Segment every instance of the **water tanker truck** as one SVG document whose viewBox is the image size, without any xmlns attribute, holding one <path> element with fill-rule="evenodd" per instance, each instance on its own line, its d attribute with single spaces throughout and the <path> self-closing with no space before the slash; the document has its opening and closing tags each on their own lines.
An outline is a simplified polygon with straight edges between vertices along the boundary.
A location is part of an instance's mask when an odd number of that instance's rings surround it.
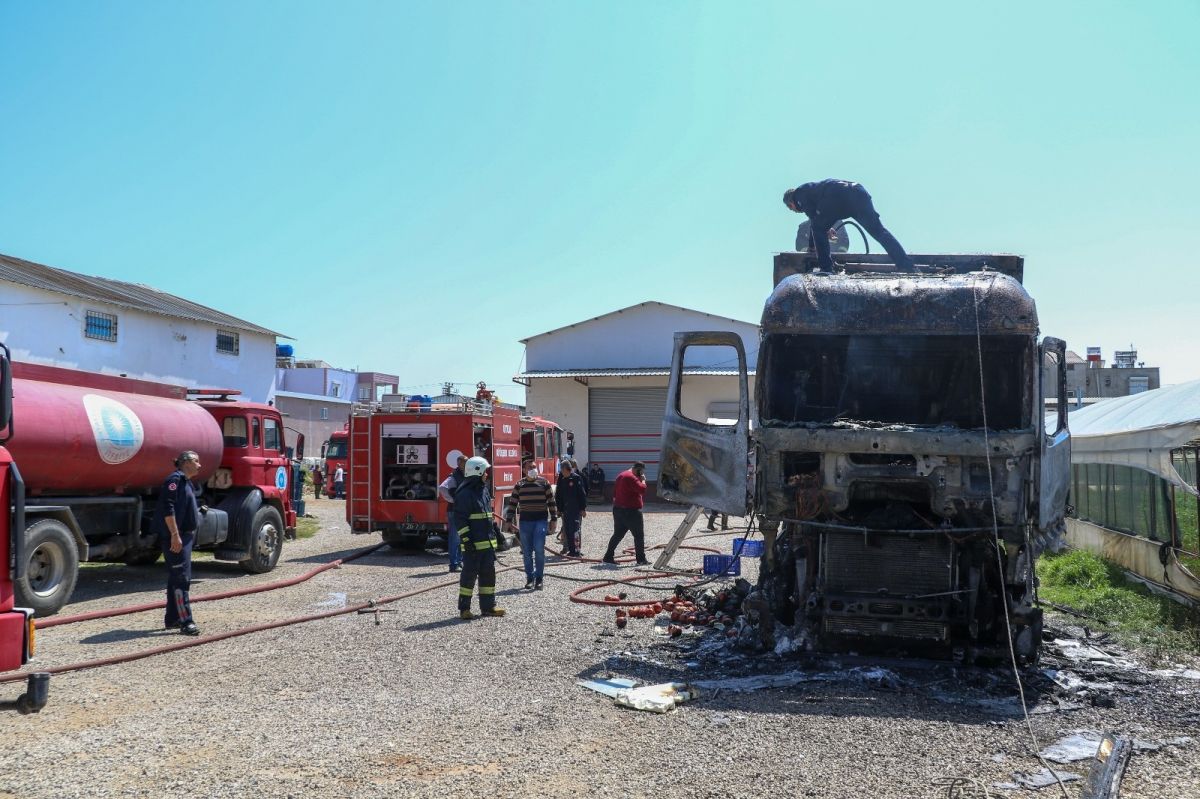
<svg viewBox="0 0 1200 799">
<path fill-rule="evenodd" d="M 202 511 L 194 549 L 213 551 L 216 559 L 235 561 L 252 573 L 270 572 L 277 563 L 285 536 L 294 530 L 296 517 L 289 488 L 295 476 L 279 410 L 268 404 L 239 401 L 235 390 L 204 391 L 60 368 L 12 363 L 12 409 L 6 432 L 8 451 L 24 483 L 24 509 L 20 529 L 12 531 L 15 601 L 42 616 L 58 612 L 71 597 L 81 561 L 112 561 L 148 565 L 160 557 L 160 544 L 150 528 L 158 492 L 180 451 L 196 450 L 203 468 L 196 480 Z M 303 456 L 303 436 L 297 438 L 296 458 Z"/>
<path fill-rule="evenodd" d="M 993 657 L 1035 661 L 1041 641 L 1041 612 L 1034 604 L 1035 558 L 1062 536 L 1069 480 L 1070 439 L 1066 422 L 1064 342 L 1051 338 L 1040 339 L 1035 303 L 1022 284 L 1023 258 L 1003 255 L 916 255 L 916 272 L 902 273 L 884 256 L 837 254 L 835 272 L 817 272 L 814 257 L 784 252 L 775 258 L 775 287 L 762 312 L 752 412 L 743 342 L 731 332 L 678 333 L 663 430 L 659 495 L 737 515 L 758 514 L 766 547 L 758 587 L 766 621 L 825 648 L 925 650 L 962 660 Z M 740 370 L 740 415 L 736 424 L 714 425 L 687 416 L 686 350 L 714 346 L 728 347 Z M 1058 398 L 1057 412 L 1047 418 L 1045 396 Z"/>
</svg>

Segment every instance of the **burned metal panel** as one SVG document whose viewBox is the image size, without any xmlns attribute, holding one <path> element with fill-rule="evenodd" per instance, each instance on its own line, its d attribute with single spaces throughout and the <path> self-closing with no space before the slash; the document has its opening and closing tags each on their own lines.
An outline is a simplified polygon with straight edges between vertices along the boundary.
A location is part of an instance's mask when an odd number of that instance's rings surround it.
<svg viewBox="0 0 1200 799">
<path fill-rule="evenodd" d="M 1036 305 L 1019 281 L 1007 275 L 990 272 L 959 275 L 805 274 L 786 277 L 775 287 L 764 308 L 761 325 L 764 334 L 779 332 L 795 334 L 881 334 L 889 331 L 935 335 L 989 333 L 1037 335 Z"/>
<path fill-rule="evenodd" d="M 737 516 L 745 516 L 748 506 L 749 399 L 746 357 L 741 337 L 734 332 L 676 332 L 667 404 L 663 422 L 658 487 L 659 496 L 672 501 L 701 506 Z M 711 425 L 688 418 L 681 413 L 681 398 L 685 350 L 690 346 L 728 346 L 737 350 L 739 385 L 739 415 L 736 425 Z"/>
<path fill-rule="evenodd" d="M 1071 480 L 1071 439 L 1067 423 L 1066 380 L 1065 364 L 1066 343 L 1059 339 L 1047 337 L 1041 344 L 1042 384 L 1039 396 L 1045 396 L 1045 384 L 1053 385 L 1058 399 L 1057 423 L 1053 431 L 1045 429 L 1045 425 L 1038 428 L 1041 453 L 1039 461 L 1039 480 L 1037 525 L 1040 542 L 1044 547 L 1055 545 L 1062 534 Z"/>
<path fill-rule="evenodd" d="M 989 436 L 990 452 L 986 448 L 981 431 L 915 431 L 908 429 L 763 428 L 757 431 L 759 508 L 770 519 L 796 518 L 796 507 L 805 470 L 813 475 L 811 488 L 819 494 L 819 502 L 807 504 L 829 512 L 845 513 L 865 485 L 889 491 L 919 485 L 923 501 L 936 516 L 965 523 L 972 519 L 990 525 L 990 507 L 994 503 L 1001 526 L 1022 524 L 1025 510 L 1025 487 L 1033 478 L 1032 456 L 1036 450 L 1036 436 L 1034 432 L 994 433 Z"/>
<path fill-rule="evenodd" d="M 917 274 L 938 274 L 978 272 L 987 270 L 1005 274 L 1022 283 L 1024 260 L 1022 256 L 1009 254 L 910 254 L 909 258 L 915 263 Z M 871 272 L 882 273 L 898 273 L 899 269 L 887 254 L 831 253 L 836 270 L 852 273 Z M 782 252 L 775 255 L 774 262 L 774 286 L 789 275 L 820 271 L 815 254 L 807 252 Z"/>
</svg>

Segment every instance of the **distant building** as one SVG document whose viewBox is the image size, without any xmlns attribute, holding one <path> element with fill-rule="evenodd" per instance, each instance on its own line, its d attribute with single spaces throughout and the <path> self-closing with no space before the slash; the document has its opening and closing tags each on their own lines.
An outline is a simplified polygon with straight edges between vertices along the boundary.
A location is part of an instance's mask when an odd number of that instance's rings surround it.
<svg viewBox="0 0 1200 799">
<path fill-rule="evenodd" d="M 1089 347 L 1086 360 L 1071 350 L 1067 354 L 1067 395 L 1072 407 L 1081 407 L 1093 400 L 1131 395 L 1160 388 L 1160 367 L 1148 367 L 1137 361 L 1136 349 L 1115 352 L 1113 366 L 1107 366 L 1098 347 Z"/>
<path fill-rule="evenodd" d="M 11 349 L 14 360 L 191 387 L 236 389 L 247 399 L 264 403 L 274 395 L 276 339 L 287 337 L 269 329 L 145 285 L 80 274 L 0 254 L 0 339 Z"/>
<path fill-rule="evenodd" d="M 398 385 L 398 376 L 376 372 L 359 372 L 335 368 L 321 360 L 298 360 L 287 357 L 277 359 L 275 404 L 285 416 L 285 426 L 306 435 L 306 456 L 318 456 L 321 452 L 321 445 L 329 439 L 331 433 L 346 427 L 354 401 L 368 401 L 360 398 L 394 390 Z"/>
</svg>

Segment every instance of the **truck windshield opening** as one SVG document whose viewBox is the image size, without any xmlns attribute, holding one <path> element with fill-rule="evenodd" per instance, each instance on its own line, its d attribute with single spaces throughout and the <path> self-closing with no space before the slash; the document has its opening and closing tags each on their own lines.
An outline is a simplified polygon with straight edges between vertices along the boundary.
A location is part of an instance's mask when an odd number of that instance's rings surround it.
<svg viewBox="0 0 1200 799">
<path fill-rule="evenodd" d="M 980 394 L 979 345 L 975 336 L 883 335 L 843 335 L 823 336 L 778 334 L 765 336 L 763 362 L 759 372 L 762 382 L 762 415 L 764 424 L 855 422 L 865 424 L 898 424 L 916 426 L 950 426 L 965 429 L 981 429 L 984 425 Z M 1002 431 L 1029 427 L 1031 380 L 1028 370 L 1030 339 L 1025 336 L 984 336 L 981 341 L 988 427 Z"/>
<path fill-rule="evenodd" d="M 328 441 L 325 456 L 327 458 L 338 459 L 342 459 L 346 458 L 347 447 L 347 443 L 346 439 L 332 439 Z"/>
</svg>

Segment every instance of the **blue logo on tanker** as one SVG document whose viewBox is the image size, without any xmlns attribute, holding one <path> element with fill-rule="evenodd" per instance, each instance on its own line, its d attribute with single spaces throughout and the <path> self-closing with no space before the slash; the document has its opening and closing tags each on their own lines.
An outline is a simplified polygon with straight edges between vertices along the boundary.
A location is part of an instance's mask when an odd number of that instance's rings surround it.
<svg viewBox="0 0 1200 799">
<path fill-rule="evenodd" d="M 281 491 L 286 489 L 287 485 L 287 472 L 285 467 L 278 467 L 275 477 L 275 485 Z"/>
<path fill-rule="evenodd" d="M 89 420 L 100 458 L 107 464 L 120 464 L 132 459 L 141 448 L 144 442 L 144 429 L 140 419 L 130 408 L 115 399 L 93 394 L 86 394 L 83 398 L 83 404 Z"/>
</svg>

